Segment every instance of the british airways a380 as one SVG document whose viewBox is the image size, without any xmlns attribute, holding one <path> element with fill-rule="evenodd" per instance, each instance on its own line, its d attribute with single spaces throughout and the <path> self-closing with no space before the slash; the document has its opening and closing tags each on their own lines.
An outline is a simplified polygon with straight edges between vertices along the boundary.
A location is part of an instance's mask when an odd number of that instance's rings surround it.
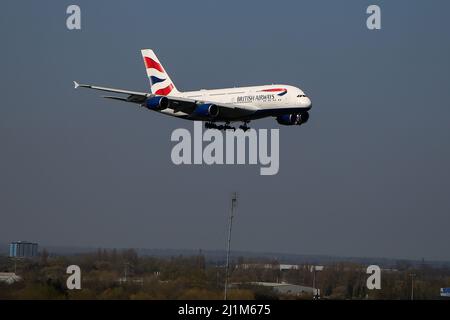
<svg viewBox="0 0 450 320">
<path fill-rule="evenodd" d="M 155 54 L 150 48 L 141 50 L 151 87 L 150 93 L 125 90 L 89 85 L 74 82 L 75 88 L 79 87 L 93 89 L 118 94 L 113 96 L 103 96 L 106 98 L 138 104 L 148 109 L 172 116 L 195 121 L 204 121 L 207 129 L 236 129 L 229 124 L 242 122 L 239 128 L 245 131 L 249 129 L 248 125 L 250 121 L 273 116 L 280 125 L 300 125 L 306 123 L 310 117 L 308 112 L 312 106 L 310 98 L 299 88 L 288 85 L 267 85 L 207 90 L 203 89 L 198 91 L 179 92 Z"/>
</svg>

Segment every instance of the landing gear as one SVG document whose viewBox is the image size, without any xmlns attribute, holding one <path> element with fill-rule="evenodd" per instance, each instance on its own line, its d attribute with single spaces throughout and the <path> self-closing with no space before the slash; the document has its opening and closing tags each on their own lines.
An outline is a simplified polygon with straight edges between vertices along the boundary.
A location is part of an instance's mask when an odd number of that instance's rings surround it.
<svg viewBox="0 0 450 320">
<path fill-rule="evenodd" d="M 228 121 L 223 125 L 217 125 L 216 123 L 212 122 L 205 122 L 205 128 L 208 129 L 229 130 L 233 130 L 234 131 L 237 129 L 234 127 L 230 126 L 230 122 Z M 238 127 L 245 132 L 251 128 L 247 126 L 250 121 L 242 121 L 245 123 L 242 125 Z"/>
<path fill-rule="evenodd" d="M 211 122 L 205 122 L 205 128 L 208 129 L 213 129 L 218 127 L 213 123 Z"/>
<path fill-rule="evenodd" d="M 229 122 L 226 122 L 225 125 L 216 125 L 215 123 L 211 122 L 206 122 L 205 124 L 205 128 L 210 129 L 227 130 L 231 130 L 235 131 L 236 129 L 236 128 L 229 125 Z"/>
<path fill-rule="evenodd" d="M 244 121 L 244 124 L 239 127 L 241 129 L 245 132 L 251 128 L 249 127 L 248 124 L 250 121 Z"/>
<path fill-rule="evenodd" d="M 236 130 L 236 128 L 229 125 L 230 123 L 228 120 L 223 127 L 223 130 L 230 130 L 230 129 L 234 131 Z"/>
</svg>

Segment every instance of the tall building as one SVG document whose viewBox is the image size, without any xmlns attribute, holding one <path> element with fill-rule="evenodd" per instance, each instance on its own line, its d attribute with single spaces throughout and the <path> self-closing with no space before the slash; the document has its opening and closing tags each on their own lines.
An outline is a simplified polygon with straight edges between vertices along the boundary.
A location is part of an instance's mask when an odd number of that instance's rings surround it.
<svg viewBox="0 0 450 320">
<path fill-rule="evenodd" d="M 33 257 L 37 256 L 38 252 L 38 244 L 24 241 L 16 241 L 18 242 L 14 242 L 10 243 L 9 248 L 9 257 L 26 258 Z"/>
</svg>

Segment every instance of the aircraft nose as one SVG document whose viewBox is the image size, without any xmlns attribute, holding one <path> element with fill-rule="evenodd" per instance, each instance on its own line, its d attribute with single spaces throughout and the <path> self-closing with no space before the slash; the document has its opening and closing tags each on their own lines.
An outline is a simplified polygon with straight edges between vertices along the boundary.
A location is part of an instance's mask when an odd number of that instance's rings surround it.
<svg viewBox="0 0 450 320">
<path fill-rule="evenodd" d="M 305 108 L 310 108 L 312 107 L 312 103 L 310 99 L 311 98 L 305 97 L 304 100 L 303 104 L 305 105 Z"/>
</svg>

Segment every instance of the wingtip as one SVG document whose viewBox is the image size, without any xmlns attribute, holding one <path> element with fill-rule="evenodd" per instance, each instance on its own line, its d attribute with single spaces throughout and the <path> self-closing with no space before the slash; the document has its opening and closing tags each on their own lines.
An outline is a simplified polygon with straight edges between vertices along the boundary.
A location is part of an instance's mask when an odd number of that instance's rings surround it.
<svg viewBox="0 0 450 320">
<path fill-rule="evenodd" d="M 73 82 L 75 90 L 76 89 L 80 86 L 78 82 L 74 81 Z"/>
</svg>

